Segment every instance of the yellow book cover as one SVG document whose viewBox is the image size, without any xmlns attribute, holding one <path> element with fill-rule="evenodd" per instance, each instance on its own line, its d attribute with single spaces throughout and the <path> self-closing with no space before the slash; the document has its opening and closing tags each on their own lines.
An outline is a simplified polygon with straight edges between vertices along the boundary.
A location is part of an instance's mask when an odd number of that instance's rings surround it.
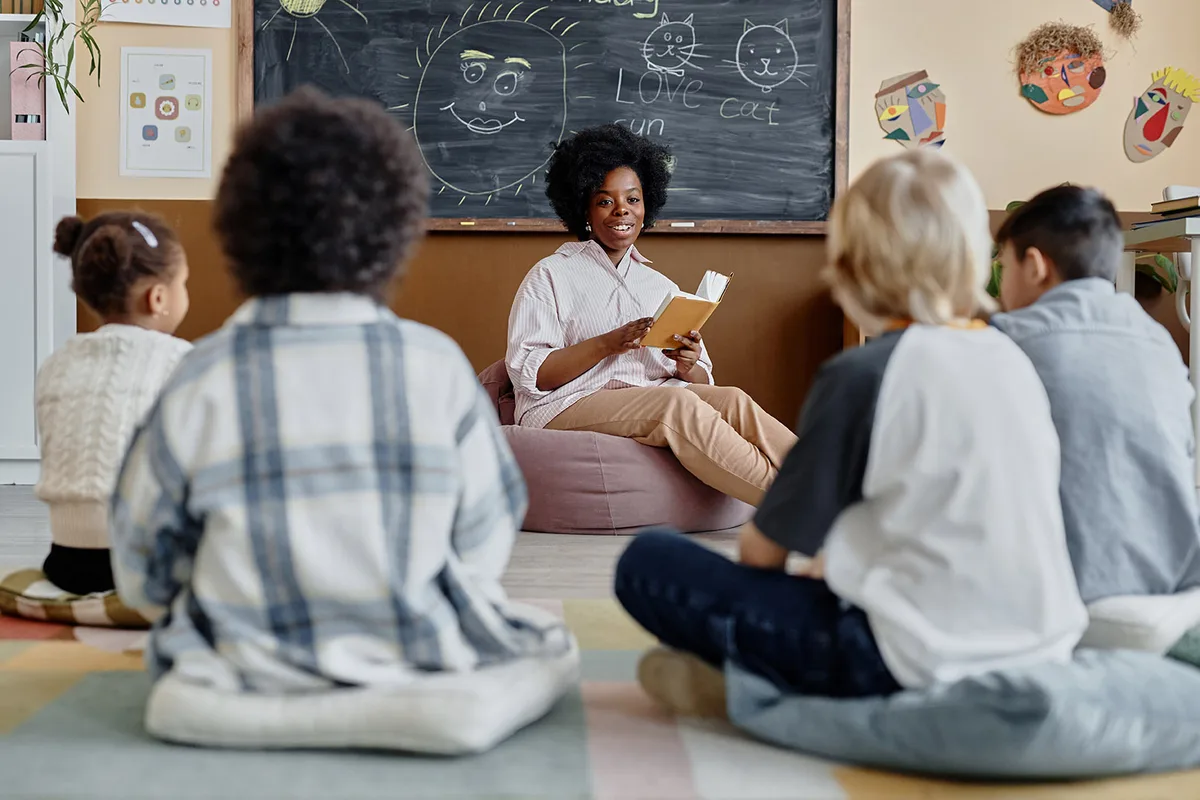
<svg viewBox="0 0 1200 800">
<path fill-rule="evenodd" d="M 729 277 L 708 270 L 695 295 L 679 292 L 666 297 L 654 317 L 654 324 L 642 339 L 641 346 L 673 349 L 679 345 L 673 337 L 677 335 L 686 335 L 692 331 L 699 331 L 718 307 L 729 282 Z"/>
</svg>

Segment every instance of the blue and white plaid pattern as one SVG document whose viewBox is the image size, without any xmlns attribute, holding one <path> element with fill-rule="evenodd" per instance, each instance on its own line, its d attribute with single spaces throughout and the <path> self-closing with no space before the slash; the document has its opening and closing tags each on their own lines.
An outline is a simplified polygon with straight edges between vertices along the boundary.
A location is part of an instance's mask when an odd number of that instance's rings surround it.
<svg viewBox="0 0 1200 800">
<path fill-rule="evenodd" d="M 499 584 L 527 505 L 524 480 L 499 430 L 494 410 L 457 345 L 433 329 L 400 319 L 369 299 L 352 295 L 296 295 L 250 301 L 185 359 L 131 445 L 114 495 L 111 530 L 117 586 L 125 603 L 161 617 L 152 634 L 146 657 L 156 675 L 173 668 L 184 677 L 233 690 L 298 691 L 342 685 L 400 685 L 421 672 L 469 669 L 518 657 L 553 653 L 568 645 L 565 629 L 544 630 L 520 618 Z"/>
</svg>

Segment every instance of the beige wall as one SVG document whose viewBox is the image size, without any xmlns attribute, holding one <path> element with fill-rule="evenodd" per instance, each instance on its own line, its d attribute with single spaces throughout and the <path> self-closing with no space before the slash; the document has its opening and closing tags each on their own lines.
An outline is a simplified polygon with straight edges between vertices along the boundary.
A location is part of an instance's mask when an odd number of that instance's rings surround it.
<svg viewBox="0 0 1200 800">
<path fill-rule="evenodd" d="M 1066 181 L 1097 186 L 1111 195 L 1121 211 L 1145 211 L 1169 183 L 1200 184 L 1200 111 L 1192 112 L 1187 129 L 1172 149 L 1148 163 L 1135 165 L 1123 154 L 1123 128 L 1134 97 L 1149 87 L 1151 73 L 1170 64 L 1200 74 L 1200 2 L 1196 0 L 1143 0 L 1134 6 L 1144 17 L 1142 33 L 1131 43 L 1118 39 L 1108 27 L 1108 14 L 1087 0 L 852 0 L 850 172 L 852 178 L 877 158 L 901 151 L 900 145 L 885 140 L 874 113 L 874 96 L 883 79 L 924 68 L 946 93 L 948 109 L 946 151 L 971 167 L 984 189 L 990 209 L 1002 209 L 1011 200 L 1025 198 L 1043 188 Z M 1059 20 L 1096 27 L 1111 51 L 1107 82 L 1097 103 L 1080 113 L 1059 117 L 1041 113 L 1020 96 L 1011 51 L 1037 24 Z"/>
<path fill-rule="evenodd" d="M 1055 183 L 1067 180 L 1097 185 L 1112 195 L 1122 210 L 1139 211 L 1158 199 L 1167 183 L 1200 183 L 1200 116 L 1194 115 L 1175 148 L 1147 164 L 1135 165 L 1124 156 L 1121 132 L 1133 98 L 1150 84 L 1150 73 L 1169 64 L 1200 73 L 1200 2 L 1194 0 L 1145 1 L 1143 30 L 1131 45 L 1110 34 L 1106 13 L 1088 0 L 913 0 L 852 0 L 850 171 L 853 177 L 877 158 L 898 152 L 898 144 L 885 141 L 873 112 L 874 95 L 883 79 L 906 71 L 925 69 L 942 85 L 948 99 L 948 152 L 968 164 L 983 185 L 990 208 L 997 209 Z M 213 196 L 216 180 L 122 178 L 118 175 L 120 56 L 121 46 L 197 47 L 214 49 L 214 176 L 228 152 L 234 115 L 234 51 L 232 30 L 108 24 L 100 25 L 98 37 L 106 57 L 106 71 L 101 88 L 83 74 L 78 81 L 86 102 L 78 105 L 78 196 L 84 198 L 204 199 Z M 1011 69 L 1012 49 L 1036 24 L 1057 19 L 1096 26 L 1112 50 L 1107 83 L 1099 102 L 1081 113 L 1060 117 L 1040 113 L 1021 98 Z"/>
<path fill-rule="evenodd" d="M 77 84 L 86 102 L 77 104 L 77 198 L 206 199 L 214 195 L 220 168 L 228 154 L 234 115 L 234 53 L 232 29 L 175 28 L 162 26 L 104 23 L 96 28 L 96 38 L 103 52 L 102 84 L 97 88 L 95 80 L 86 75 L 87 61 L 78 62 Z M 121 48 L 126 46 L 188 48 L 211 48 L 213 52 L 213 179 L 133 178 L 119 176 Z"/>
</svg>

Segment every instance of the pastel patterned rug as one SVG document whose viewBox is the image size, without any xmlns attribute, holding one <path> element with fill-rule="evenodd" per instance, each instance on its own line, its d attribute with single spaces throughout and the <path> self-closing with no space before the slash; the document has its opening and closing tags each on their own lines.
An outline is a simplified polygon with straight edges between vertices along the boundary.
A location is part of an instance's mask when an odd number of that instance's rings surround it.
<svg viewBox="0 0 1200 800">
<path fill-rule="evenodd" d="M 141 714 L 149 686 L 140 661 L 144 634 L 33 623 L 0 616 L 0 798 L 95 798 L 196 800 L 214 798 L 310 798 L 326 800 L 369 798 L 544 798 L 556 800 L 766 800 L 774 798 L 945 800 L 952 798 L 1167 798 L 1200 797 L 1200 773 L 1078 784 L 994 787 L 924 780 L 843 767 L 755 742 L 724 725 L 672 719 L 650 704 L 634 682 L 637 657 L 650 642 L 610 600 L 567 600 L 536 603 L 562 615 L 578 636 L 583 650 L 583 683 L 546 718 L 487 755 L 465 759 L 428 759 L 376 753 L 254 753 L 206 750 L 167 745 L 148 738 L 141 727 Z"/>
</svg>

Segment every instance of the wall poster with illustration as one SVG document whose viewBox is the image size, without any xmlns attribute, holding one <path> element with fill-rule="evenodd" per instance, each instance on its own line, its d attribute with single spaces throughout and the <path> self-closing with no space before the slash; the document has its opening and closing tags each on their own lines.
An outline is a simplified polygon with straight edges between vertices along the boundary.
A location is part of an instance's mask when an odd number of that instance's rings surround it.
<svg viewBox="0 0 1200 800">
<path fill-rule="evenodd" d="M 170 178 L 210 178 L 212 174 L 212 50 L 151 47 L 122 47 L 121 52 L 120 124 L 119 174 L 127 177 Z"/>
<path fill-rule="evenodd" d="M 822 232 L 835 188 L 845 180 L 847 96 L 849 0 L 750 0 L 716 4 L 691 0 L 259 0 L 239 10 L 241 105 L 270 103 L 303 84 L 313 84 L 330 93 L 375 99 L 413 132 L 431 172 L 433 228 L 492 230 L 557 229 L 544 194 L 545 167 L 554 144 L 582 128 L 612 121 L 671 144 L 676 159 L 664 227 L 682 231 Z"/>
</svg>

